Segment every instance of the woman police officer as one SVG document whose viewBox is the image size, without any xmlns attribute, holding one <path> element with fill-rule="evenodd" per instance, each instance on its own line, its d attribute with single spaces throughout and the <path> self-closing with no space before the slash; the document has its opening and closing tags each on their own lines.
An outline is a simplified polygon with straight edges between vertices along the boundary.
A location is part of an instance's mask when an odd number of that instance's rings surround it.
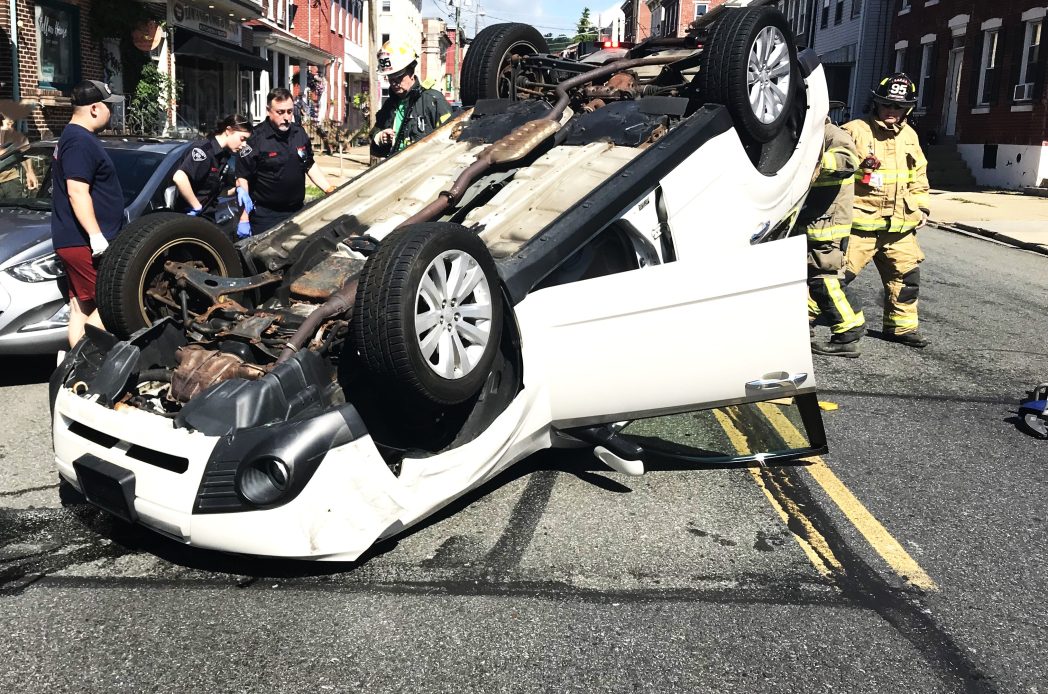
<svg viewBox="0 0 1048 694">
<path fill-rule="evenodd" d="M 235 161 L 233 153 L 242 153 L 252 129 L 250 120 L 241 114 L 231 114 L 220 121 L 209 139 L 195 142 L 174 174 L 173 181 L 189 208 L 187 215 L 213 217 L 217 208 L 219 196 L 233 187 Z M 236 191 L 239 205 L 250 213 L 253 204 L 246 190 L 238 187 Z"/>
</svg>

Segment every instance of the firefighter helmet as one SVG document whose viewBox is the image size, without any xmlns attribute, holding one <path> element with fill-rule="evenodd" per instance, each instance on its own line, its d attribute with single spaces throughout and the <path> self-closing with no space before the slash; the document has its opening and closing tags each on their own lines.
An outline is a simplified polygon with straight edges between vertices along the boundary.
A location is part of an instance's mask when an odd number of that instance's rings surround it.
<svg viewBox="0 0 1048 694">
<path fill-rule="evenodd" d="M 387 41 L 380 49 L 377 55 L 378 59 L 378 75 L 388 76 L 405 71 L 417 64 L 417 55 L 412 47 L 406 43 L 393 44 Z"/>
<path fill-rule="evenodd" d="M 873 100 L 877 103 L 901 106 L 911 108 L 917 104 L 917 88 L 913 81 L 904 73 L 899 72 L 884 78 L 873 91 Z"/>
</svg>

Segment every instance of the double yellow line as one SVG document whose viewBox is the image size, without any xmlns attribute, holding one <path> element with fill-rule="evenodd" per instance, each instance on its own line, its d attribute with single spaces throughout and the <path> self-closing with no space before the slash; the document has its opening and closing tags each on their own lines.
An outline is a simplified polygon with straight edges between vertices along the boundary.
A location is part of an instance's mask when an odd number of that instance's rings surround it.
<svg viewBox="0 0 1048 694">
<path fill-rule="evenodd" d="M 910 584 L 924 590 L 938 590 L 937 584 L 916 562 L 899 543 L 840 480 L 818 455 L 808 459 L 807 471 L 889 566 Z M 844 570 L 826 540 L 799 508 L 785 495 L 774 495 L 759 468 L 750 467 L 748 471 L 786 525 L 791 519 L 802 524 L 804 537 L 793 531 L 794 537 L 819 574 L 829 577 Z M 776 404 L 758 403 L 758 409 L 789 447 L 806 448 L 810 444 Z M 744 454 L 751 453 L 747 439 L 737 425 L 733 408 L 714 411 L 716 418 L 739 453 Z"/>
</svg>

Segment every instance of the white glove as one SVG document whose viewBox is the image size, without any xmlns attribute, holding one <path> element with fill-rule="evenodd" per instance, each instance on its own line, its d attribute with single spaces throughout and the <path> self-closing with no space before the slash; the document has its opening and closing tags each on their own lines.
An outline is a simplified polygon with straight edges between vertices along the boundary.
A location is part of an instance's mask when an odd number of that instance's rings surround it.
<svg viewBox="0 0 1048 694">
<path fill-rule="evenodd" d="M 101 234 L 89 234 L 89 240 L 92 256 L 93 257 L 99 257 L 106 251 L 109 245 L 107 239 Z"/>
<path fill-rule="evenodd" d="M 922 217 L 916 228 L 920 229 L 926 226 L 929 220 L 929 213 L 923 210 L 922 211 Z"/>
</svg>

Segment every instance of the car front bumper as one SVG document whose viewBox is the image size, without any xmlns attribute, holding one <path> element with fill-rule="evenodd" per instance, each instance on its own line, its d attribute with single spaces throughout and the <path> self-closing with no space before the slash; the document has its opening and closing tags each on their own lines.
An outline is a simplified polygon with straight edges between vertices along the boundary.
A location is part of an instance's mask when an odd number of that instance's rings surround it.
<svg viewBox="0 0 1048 694">
<path fill-rule="evenodd" d="M 174 540 L 197 547 L 237 553 L 277 557 L 348 561 L 355 559 L 391 528 L 398 528 L 405 509 L 396 480 L 368 435 L 329 451 L 304 489 L 293 500 L 276 508 L 226 513 L 193 513 L 204 470 L 220 438 L 178 428 L 169 420 L 131 407 L 113 411 L 63 387 L 56 397 L 53 432 L 56 466 L 61 476 L 82 492 L 83 488 L 73 463 L 87 454 L 134 474 L 133 508 L 137 522 Z"/>
</svg>

